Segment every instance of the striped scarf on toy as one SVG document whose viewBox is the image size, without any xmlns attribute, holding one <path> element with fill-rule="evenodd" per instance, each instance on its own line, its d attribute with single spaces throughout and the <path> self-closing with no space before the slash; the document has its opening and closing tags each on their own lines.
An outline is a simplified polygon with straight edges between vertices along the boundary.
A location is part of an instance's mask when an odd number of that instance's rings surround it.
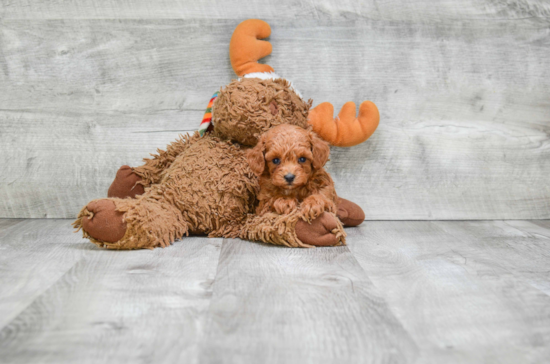
<svg viewBox="0 0 550 364">
<path fill-rule="evenodd" d="M 206 110 L 198 130 L 201 137 L 208 131 L 210 131 L 213 129 L 212 118 L 212 110 L 214 102 L 218 96 L 219 95 L 219 91 L 213 95 L 209 102 Z"/>
</svg>

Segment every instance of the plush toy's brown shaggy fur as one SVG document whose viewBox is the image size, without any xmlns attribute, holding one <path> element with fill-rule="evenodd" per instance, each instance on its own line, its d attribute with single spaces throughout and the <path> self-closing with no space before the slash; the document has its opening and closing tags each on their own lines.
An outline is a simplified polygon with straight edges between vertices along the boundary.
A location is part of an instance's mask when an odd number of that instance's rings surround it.
<svg viewBox="0 0 550 364">
<path fill-rule="evenodd" d="M 256 145 L 258 135 L 277 125 L 290 124 L 305 128 L 311 101 L 305 103 L 285 80 L 245 79 L 234 81 L 222 90 L 214 105 L 214 132 L 201 137 L 196 133 L 190 137 L 183 137 L 169 145 L 165 151 L 160 150 L 152 159 L 146 159 L 144 165 L 133 169 L 134 173 L 142 179 L 139 183 L 145 187 L 145 193 L 135 198 L 114 198 L 95 200 L 83 208 L 74 224 L 75 228 L 82 228 L 84 236 L 97 245 L 112 249 L 130 249 L 163 247 L 188 234 L 206 234 L 211 237 L 236 237 L 295 247 L 311 246 L 297 238 L 296 227 L 300 223 L 298 214 L 280 215 L 275 214 L 255 215 L 256 196 L 259 189 L 258 178 L 250 168 L 245 155 L 248 146 Z M 333 217 L 324 217 L 323 221 L 330 223 L 332 235 L 325 239 L 331 245 L 340 243 L 344 237 L 343 229 L 335 214 L 327 211 Z M 302 236 L 308 237 L 310 226 L 300 224 Z M 123 236 L 117 241 L 111 236 Z M 324 232 L 324 224 L 317 230 Z M 116 218 L 124 221 L 111 221 Z"/>
<path fill-rule="evenodd" d="M 296 126 L 284 124 L 271 129 L 262 135 L 256 146 L 247 152 L 247 157 L 253 171 L 259 176 L 260 192 L 258 196 L 259 204 L 256 210 L 257 215 L 262 215 L 268 212 L 275 212 L 281 215 L 286 215 L 297 209 L 303 219 L 310 221 L 318 217 L 325 211 L 333 213 L 337 212 L 336 204 L 337 197 L 333 182 L 330 176 L 323 168 L 328 160 L 330 151 L 328 143 L 322 140 L 313 132 Z"/>
<path fill-rule="evenodd" d="M 261 134 L 278 125 L 283 124 L 297 125 L 305 129 L 308 125 L 307 118 L 312 101 L 305 102 L 293 91 L 289 82 L 283 79 L 270 80 L 246 79 L 234 81 L 221 90 L 215 105 L 215 131 L 217 135 L 230 139 L 247 146 L 254 146 Z"/>
</svg>

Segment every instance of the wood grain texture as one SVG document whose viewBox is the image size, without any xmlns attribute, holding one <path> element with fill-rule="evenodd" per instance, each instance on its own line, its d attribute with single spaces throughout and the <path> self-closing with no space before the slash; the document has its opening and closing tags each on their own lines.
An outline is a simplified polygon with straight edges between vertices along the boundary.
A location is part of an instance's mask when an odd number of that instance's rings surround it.
<svg viewBox="0 0 550 364">
<path fill-rule="evenodd" d="M 79 239 L 73 234 L 68 234 L 70 228 L 67 224 L 67 220 L 11 220 L 1 220 L 0 237 L 0 298 L 0 328 L 2 328 L 16 317 L 56 281 L 80 259 L 82 251 L 78 249 L 67 249 L 68 246 L 74 246 Z"/>
<path fill-rule="evenodd" d="M 211 239 L 199 237 L 186 238 L 165 249 L 120 252 L 102 250 L 74 235 L 68 219 L 0 220 L 0 362 L 5 363 L 175 363 L 378 363 L 545 363 L 550 355 L 550 284 L 549 265 L 550 221 L 368 221 L 358 228 L 348 228 L 348 247 L 306 249 L 290 249 L 236 240 Z"/>
<path fill-rule="evenodd" d="M 314 4 L 293 2 L 293 6 L 326 10 L 323 16 L 271 20 L 274 54 L 266 59 L 279 73 L 292 80 L 305 96 L 313 98 L 315 104 L 330 100 L 338 110 L 346 101 L 375 100 L 383 118 L 378 131 L 363 145 L 349 149 L 334 149 L 328 169 L 333 175 L 339 194 L 362 205 L 368 220 L 393 219 L 550 219 L 550 118 L 550 44 L 548 40 L 547 3 L 532 1 L 490 1 L 462 4 L 443 0 L 437 7 L 427 3 L 381 2 L 380 18 L 369 18 L 371 4 L 326 1 Z M 201 19 L 191 11 L 191 19 L 72 20 L 79 14 L 95 15 L 89 8 L 111 9 L 100 2 L 30 2 L 27 8 L 3 1 L 5 15 L 0 27 L 0 162 L 0 217 L 72 217 L 89 199 L 103 197 L 119 165 L 136 165 L 142 158 L 176 138 L 178 133 L 196 129 L 211 93 L 234 77 L 227 58 L 227 44 L 237 21 L 225 19 Z M 60 11 L 54 20 L 42 20 L 61 6 L 67 6 L 66 20 Z M 161 14 L 173 4 L 167 1 L 149 7 Z M 124 2 L 110 2 L 115 15 L 129 6 Z M 138 2 L 135 13 L 146 9 Z"/>
<path fill-rule="evenodd" d="M 220 1 L 214 0 L 191 1 L 185 0 L 157 0 L 153 3 L 145 0 L 135 0 L 131 2 L 119 0 L 82 0 L 78 1 L 56 0 L 0 0 L 0 18 L 13 19 L 148 19 L 210 19 L 214 18 L 231 19 L 261 18 L 268 19 L 317 19 L 330 18 L 359 19 L 412 20 L 426 22 L 431 21 L 472 19 L 511 19 L 534 18 L 545 19 L 550 18 L 550 7 L 545 0 L 488 0 L 484 1 L 466 0 L 459 3 L 451 0 L 440 0 L 411 2 L 390 0 L 372 1 L 344 0 L 340 1 L 328 0 L 286 0 L 282 1 L 258 0 L 251 0 L 244 3 L 237 0 Z"/>
<path fill-rule="evenodd" d="M 223 245 L 210 308 L 208 332 L 203 342 L 200 359 L 200 363 L 344 363 L 413 363 L 416 356 L 416 348 L 411 339 L 396 319 L 346 247 L 326 249 L 288 249 L 236 240 L 226 240 Z"/>
<path fill-rule="evenodd" d="M 25 221 L 25 219 L 0 219 L 0 234 L 6 233 L 5 232 L 6 230 L 11 228 L 11 227 L 16 225 L 23 221 Z"/>
<path fill-rule="evenodd" d="M 546 289 L 550 280 L 548 273 L 548 229 L 544 230 L 545 238 L 513 228 L 508 222 L 419 222 L 366 222 L 360 229 L 350 229 L 350 249 L 373 282 L 419 347 L 419 363 L 470 363 L 474 362 L 523 363 L 544 363 L 550 355 L 550 297 Z M 520 225 L 537 226 L 527 222 L 511 222 Z"/>
<path fill-rule="evenodd" d="M 39 362 L 43 363 L 156 362 L 196 362 L 198 345 L 204 327 L 204 313 L 208 308 L 222 239 L 188 238 L 169 249 L 149 251 L 113 252 L 99 249 L 81 240 L 73 233 L 68 220 L 27 220 L 0 237 L 2 275 L 0 275 L 0 360 L 4 363 L 20 363 Z"/>
</svg>

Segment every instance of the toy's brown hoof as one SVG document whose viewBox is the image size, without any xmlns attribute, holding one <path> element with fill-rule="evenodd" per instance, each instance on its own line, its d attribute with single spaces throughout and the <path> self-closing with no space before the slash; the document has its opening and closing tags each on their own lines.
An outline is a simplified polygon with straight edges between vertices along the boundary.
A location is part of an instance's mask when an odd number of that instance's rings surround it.
<svg viewBox="0 0 550 364">
<path fill-rule="evenodd" d="M 339 245 L 340 243 L 336 235 L 331 232 L 338 227 L 336 220 L 332 214 L 324 213 L 310 223 L 300 220 L 297 223 L 295 229 L 298 239 L 306 244 L 316 246 L 328 246 Z"/>
<path fill-rule="evenodd" d="M 337 216 L 340 220 L 344 226 L 352 227 L 360 225 L 365 219 L 365 215 L 362 209 L 356 204 L 348 200 L 342 198 L 338 198 L 337 207 Z"/>
<path fill-rule="evenodd" d="M 115 243 L 124 237 L 127 228 L 126 224 L 123 220 L 123 213 L 115 210 L 115 205 L 113 201 L 106 199 L 91 201 L 86 207 L 90 215 L 82 217 L 82 226 L 83 230 L 96 240 L 111 243 Z"/>
<path fill-rule="evenodd" d="M 112 183 L 108 191 L 108 197 L 122 198 L 126 198 L 128 197 L 133 198 L 144 193 L 144 186 L 141 184 L 136 184 L 142 180 L 137 174 L 135 174 L 130 166 L 124 165 L 117 172 L 115 179 Z"/>
</svg>

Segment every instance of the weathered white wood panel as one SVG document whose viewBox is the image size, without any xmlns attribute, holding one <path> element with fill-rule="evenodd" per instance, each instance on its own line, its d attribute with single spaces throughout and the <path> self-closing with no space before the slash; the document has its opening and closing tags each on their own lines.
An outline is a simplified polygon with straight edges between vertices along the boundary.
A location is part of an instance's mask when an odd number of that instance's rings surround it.
<svg viewBox="0 0 550 364">
<path fill-rule="evenodd" d="M 245 2 L 234 0 L 203 0 L 199 1 L 179 0 L 158 0 L 154 1 L 140 0 L 127 1 L 117 0 L 81 0 L 77 1 L 59 0 L 0 0 L 0 18 L 13 19 L 151 19 L 159 18 L 166 19 L 211 19 L 215 18 L 230 19 L 262 18 L 275 19 L 319 19 L 324 18 L 404 20 L 411 20 L 423 22 L 447 20 L 478 19 L 499 19 L 546 18 L 550 17 L 550 5 L 545 0 L 465 0 L 458 2 L 453 0 L 411 1 L 394 0 L 372 1 L 348 0 L 286 0 L 282 1 L 262 0 L 250 0 Z"/>
<path fill-rule="evenodd" d="M 209 325 L 201 347 L 200 363 L 343 363 L 414 363 L 417 355 L 417 347 L 393 314 L 349 251 L 346 246 L 327 249 L 291 249 L 252 243 L 240 240 L 225 240 L 222 249 L 209 312 Z"/>
<path fill-rule="evenodd" d="M 494 2 L 465 8 L 471 17 L 459 12 L 451 16 L 454 2 L 444 2 L 426 18 L 455 19 L 447 22 L 431 22 L 421 18 L 425 3 L 384 2 L 382 13 L 380 20 L 368 19 L 370 5 L 332 5 L 328 2 L 314 6 L 332 8 L 319 17 L 272 21 L 274 54 L 267 61 L 317 103 L 330 100 L 338 109 L 345 101 L 371 99 L 379 105 L 382 117 L 380 128 L 366 144 L 350 149 L 334 149 L 329 167 L 340 194 L 362 205 L 369 219 L 447 219 L 550 218 L 550 110 L 550 43 L 548 39 L 547 4 L 527 1 L 514 12 L 512 3 Z M 72 217 L 89 199 L 104 196 L 117 168 L 122 164 L 136 165 L 140 160 L 177 137 L 178 132 L 195 129 L 211 93 L 234 77 L 227 58 L 227 45 L 236 20 L 189 19 L 155 20 L 9 20 L 7 15 L 0 28 L 0 217 Z M 40 14 L 4 2 L 4 14 Z M 67 18 L 88 9 L 70 2 Z M 60 2 L 35 2 L 31 5 L 55 8 Z M 124 9 L 124 2 L 114 2 L 113 9 Z M 491 22 L 474 14 L 490 14 Z M 151 5 L 151 9 L 161 9 L 163 5 Z M 527 20 L 519 16 L 533 13 Z"/>
<path fill-rule="evenodd" d="M 525 233 L 501 221 L 491 222 L 418 222 L 366 222 L 360 228 L 350 229 L 349 248 L 404 326 L 414 339 L 419 348 L 418 363 L 463 363 L 486 362 L 511 363 L 543 363 L 550 355 L 550 297 L 547 290 L 550 279 L 548 272 L 548 229 L 539 228 L 546 236 Z M 529 222 L 512 222 L 523 225 Z"/>
<path fill-rule="evenodd" d="M 5 363 L 39 363 L 174 362 L 197 363 L 199 339 L 203 336 L 205 314 L 208 310 L 222 239 L 189 238 L 168 249 L 147 250 L 122 252 L 102 250 L 78 238 L 72 231 L 69 220 L 28 220 L 10 228 L 0 231 L 0 298 L 0 362 Z"/>
<path fill-rule="evenodd" d="M 79 249 L 68 249 L 68 247 L 81 247 L 74 235 L 68 234 L 69 228 L 66 220 L 11 220 L 0 220 L 0 288 L 0 328 L 4 327 L 31 304 L 81 259 L 86 248 L 93 248 L 90 246 Z M 4 339 L 0 333 L 0 343 Z"/>
<path fill-rule="evenodd" d="M 545 363 L 550 355 L 550 277 L 548 273 L 550 232 L 550 221 L 447 221 L 443 222 L 367 221 L 361 227 L 348 229 L 348 247 L 292 249 L 234 240 L 186 238 L 165 249 L 121 252 L 102 250 L 73 234 L 69 220 L 40 219 L 26 220 L 0 220 L 0 363 L 132 363 L 136 362 L 173 363 L 279 363 L 292 364 L 315 363 Z"/>
</svg>

